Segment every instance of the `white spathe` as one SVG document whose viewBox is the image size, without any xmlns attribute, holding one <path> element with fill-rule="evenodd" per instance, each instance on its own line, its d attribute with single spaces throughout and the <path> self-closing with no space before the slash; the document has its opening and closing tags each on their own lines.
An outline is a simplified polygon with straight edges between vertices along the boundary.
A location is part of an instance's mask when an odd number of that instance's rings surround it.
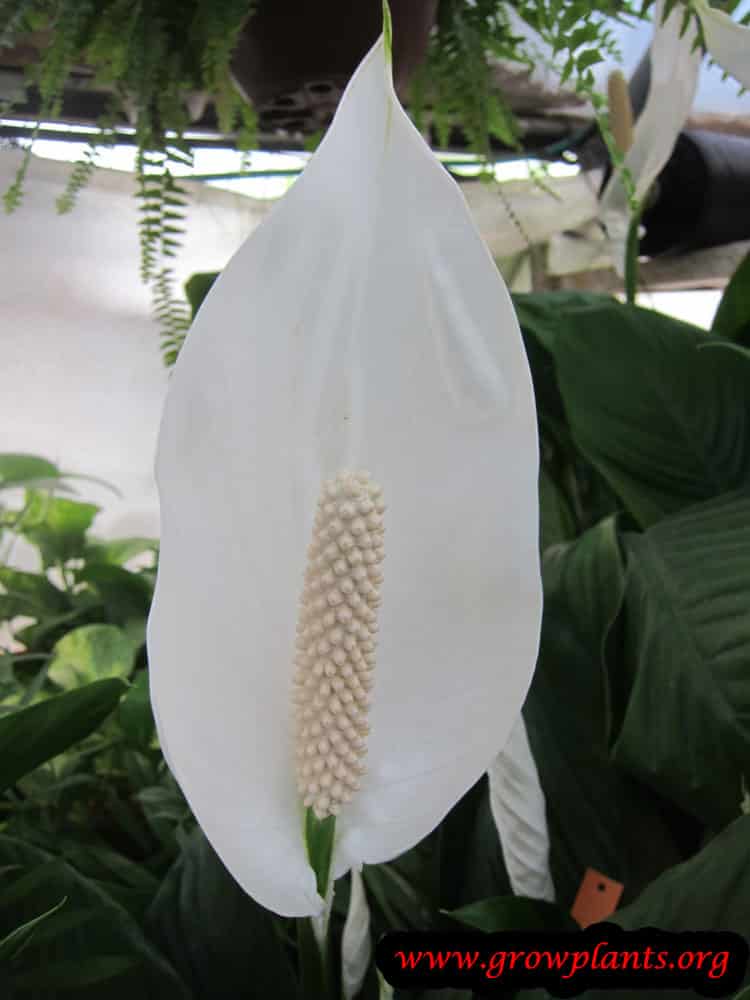
<svg viewBox="0 0 750 1000">
<path fill-rule="evenodd" d="M 530 745 L 523 716 L 519 715 L 505 747 L 497 756 L 488 770 L 490 808 L 499 836 L 504 862 L 514 894 L 554 902 L 555 894 L 549 863 L 550 847 L 545 798 Z"/>
<path fill-rule="evenodd" d="M 356 867 L 351 870 L 351 888 L 349 905 L 341 939 L 341 964 L 342 992 L 345 1000 L 352 1000 L 360 992 L 372 955 L 372 946 L 370 932 L 370 911 L 361 873 Z"/>
<path fill-rule="evenodd" d="M 646 103 L 635 125 L 633 145 L 625 157 L 625 167 L 632 177 L 637 201 L 642 202 L 671 155 L 676 141 L 693 103 L 702 55 L 699 49 L 693 50 L 696 34 L 693 24 L 682 34 L 684 11 L 678 4 L 663 23 L 663 0 L 658 0 L 654 10 L 654 33 L 650 54 L 651 76 Z M 612 175 L 602 195 L 600 216 L 606 228 L 616 269 L 623 274 L 630 212 L 628 195 L 619 172 Z"/>
<path fill-rule="evenodd" d="M 531 379 L 510 297 L 452 179 L 438 163 L 397 102 L 382 38 L 365 58 L 346 90 L 334 122 L 301 178 L 225 268 L 199 313 L 173 374 L 162 421 L 157 463 L 163 527 L 159 575 L 148 633 L 152 696 L 164 753 L 201 825 L 226 866 L 250 895 L 280 915 L 303 916 L 322 912 L 302 840 L 302 806 L 295 784 L 292 680 L 298 600 L 320 486 L 344 469 L 367 469 L 386 497 L 384 578 L 365 773 L 361 788 L 337 818 L 333 877 L 361 864 L 383 862 L 408 849 L 434 828 L 504 746 L 530 683 L 538 647 L 541 595 L 537 533 L 537 432 Z"/>
<path fill-rule="evenodd" d="M 696 8 L 701 21 L 707 48 L 710 55 L 721 68 L 732 76 L 746 88 L 750 89 L 750 27 L 738 23 L 728 14 L 711 6 L 706 0 L 696 0 Z"/>
</svg>

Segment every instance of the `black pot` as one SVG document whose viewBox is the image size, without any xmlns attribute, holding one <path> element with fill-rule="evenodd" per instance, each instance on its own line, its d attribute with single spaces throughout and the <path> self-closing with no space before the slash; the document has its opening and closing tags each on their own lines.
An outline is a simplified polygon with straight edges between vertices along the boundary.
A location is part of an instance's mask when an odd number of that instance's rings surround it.
<svg viewBox="0 0 750 1000">
<path fill-rule="evenodd" d="M 263 0 L 249 19 L 233 55 L 231 66 L 234 81 L 243 96 L 252 103 L 259 115 L 261 132 L 312 133 L 328 125 L 345 86 L 359 63 L 382 31 L 382 0 Z M 424 57 L 435 18 L 438 0 L 390 0 L 393 22 L 394 76 L 397 89 L 402 96 L 412 74 Z"/>
<path fill-rule="evenodd" d="M 658 178 L 653 200 L 643 217 L 646 234 L 639 244 L 642 254 L 653 256 L 668 252 L 679 253 L 750 239 L 750 138 L 696 130 L 681 133 L 668 163 Z"/>
</svg>

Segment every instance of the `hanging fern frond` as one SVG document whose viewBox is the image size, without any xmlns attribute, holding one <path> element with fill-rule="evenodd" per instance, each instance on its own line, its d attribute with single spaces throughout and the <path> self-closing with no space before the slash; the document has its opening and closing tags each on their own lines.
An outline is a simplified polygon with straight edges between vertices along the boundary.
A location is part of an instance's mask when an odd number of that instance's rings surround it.
<svg viewBox="0 0 750 1000">
<path fill-rule="evenodd" d="M 137 195 L 140 201 L 139 239 L 140 245 L 140 270 L 141 280 L 146 283 L 153 279 L 156 270 L 161 233 L 164 192 L 163 191 L 163 167 L 165 156 L 161 153 L 139 150 L 136 160 Z"/>
<path fill-rule="evenodd" d="M 503 96 L 494 83 L 492 57 L 514 58 L 514 41 L 503 6 L 494 0 L 477 0 L 472 5 L 456 0 L 442 0 L 438 12 L 438 32 L 433 36 L 424 69 L 418 76 L 413 92 L 416 96 L 418 120 L 422 120 L 425 103 L 431 98 L 433 124 L 440 146 L 449 146 L 452 131 L 457 128 L 463 132 L 473 152 L 486 160 L 490 160 L 492 138 L 510 147 L 518 147 L 518 133 L 515 120 Z"/>
<path fill-rule="evenodd" d="M 202 44 L 201 66 L 203 79 L 207 90 L 213 94 L 220 131 L 230 133 L 239 128 L 242 134 L 238 142 L 239 148 L 246 148 L 247 140 L 255 142 L 255 115 L 232 84 L 230 72 L 230 61 L 241 30 L 255 8 L 255 3 L 250 3 L 246 0 L 226 0 L 222 4 L 200 5 L 191 26 L 191 36 L 199 40 L 210 39 L 209 44 Z"/>
<path fill-rule="evenodd" d="M 109 122 L 112 116 L 106 115 L 100 119 L 100 131 L 95 138 L 91 140 L 79 159 L 73 166 L 68 178 L 64 191 L 56 200 L 56 206 L 58 214 L 66 214 L 73 209 L 81 192 L 89 182 L 97 168 L 97 157 L 101 147 L 113 145 L 116 139 L 116 133 L 113 127 Z"/>
<path fill-rule="evenodd" d="M 192 169 L 193 161 L 192 152 L 183 144 L 170 145 L 161 152 L 140 153 L 137 159 L 137 180 L 141 215 L 139 225 L 142 280 L 151 286 L 155 315 L 160 324 L 162 353 L 166 365 L 173 365 L 190 323 L 190 314 L 187 304 L 175 294 L 175 277 L 169 262 L 179 251 L 185 231 L 185 214 L 188 204 L 187 192 L 177 182 L 170 168 L 177 164 Z"/>
<path fill-rule="evenodd" d="M 57 0 L 52 19 L 52 40 L 35 74 L 41 101 L 40 119 L 53 118 L 59 115 L 62 99 L 63 89 L 71 69 L 89 34 L 96 12 L 93 0 Z"/>
<path fill-rule="evenodd" d="M 192 154 L 183 137 L 189 122 L 184 95 L 197 91 L 213 95 L 222 131 L 236 132 L 239 148 L 250 148 L 256 137 L 256 115 L 232 86 L 229 64 L 239 33 L 254 7 L 252 0 L 93 0 L 0 0 L 0 44 L 14 44 L 19 32 L 33 29 L 48 33 L 50 41 L 32 75 L 40 94 L 40 120 L 59 116 L 64 88 L 72 67 L 79 61 L 94 69 L 96 84 L 111 87 L 119 107 L 111 110 L 126 114 L 136 127 L 136 179 L 140 210 L 139 233 L 141 278 L 152 287 L 157 316 L 162 327 L 165 361 L 172 363 L 187 327 L 187 308 L 174 293 L 172 268 L 167 264 L 179 253 L 184 233 L 187 197 L 174 175 L 192 167 Z M 96 149 L 115 135 L 110 123 L 99 131 L 72 169 L 65 189 L 57 200 L 58 212 L 69 212 L 96 167 Z M 6 210 L 11 211 L 21 203 L 35 131 L 13 182 L 3 196 Z"/>
<path fill-rule="evenodd" d="M 618 169 L 629 198 L 634 199 L 634 184 L 629 170 L 624 167 L 624 155 L 618 146 L 609 119 L 607 99 L 597 90 L 593 68 L 606 59 L 619 63 L 621 56 L 611 22 L 628 17 L 644 17 L 653 0 L 645 0 L 639 12 L 628 0 L 597 0 L 595 6 L 583 0 L 516 0 L 514 5 L 519 15 L 541 38 L 551 49 L 553 56 L 548 66 L 560 76 L 561 83 L 570 82 L 576 93 L 590 102 L 598 129 L 606 146 L 614 168 Z M 540 54 L 536 52 L 532 55 L 538 59 Z"/>
<path fill-rule="evenodd" d="M 66 214 L 72 210 L 80 193 L 89 181 L 96 168 L 97 145 L 91 143 L 84 151 L 80 159 L 74 164 L 63 192 L 56 200 L 56 206 L 58 214 Z"/>
<path fill-rule="evenodd" d="M 171 268 L 164 267 L 157 274 L 152 286 L 154 312 L 160 322 L 161 330 L 161 347 L 164 363 L 168 366 L 174 365 L 190 325 L 191 319 L 190 309 L 185 299 L 174 297 L 175 277 Z"/>
<path fill-rule="evenodd" d="M 6 213 L 10 214 L 18 208 L 22 201 L 23 197 L 23 188 L 26 176 L 30 165 L 32 153 L 31 142 L 25 148 L 23 157 L 20 165 L 15 174 L 14 179 L 3 194 L 3 202 Z"/>
<path fill-rule="evenodd" d="M 46 52 L 43 61 L 30 69 L 30 76 L 38 85 L 41 104 L 37 123 L 13 180 L 2 196 L 6 213 L 14 212 L 23 201 L 24 185 L 31 160 L 33 142 L 37 135 L 42 120 L 55 117 L 59 112 L 63 88 L 78 50 L 89 29 L 93 10 L 92 0 L 58 0 L 53 6 L 51 17 L 53 30 L 52 41 Z M 12 44 L 16 32 L 27 27 L 27 21 L 40 5 L 23 1 L 4 4 L 0 12 L 3 16 L 2 45 Z"/>
</svg>

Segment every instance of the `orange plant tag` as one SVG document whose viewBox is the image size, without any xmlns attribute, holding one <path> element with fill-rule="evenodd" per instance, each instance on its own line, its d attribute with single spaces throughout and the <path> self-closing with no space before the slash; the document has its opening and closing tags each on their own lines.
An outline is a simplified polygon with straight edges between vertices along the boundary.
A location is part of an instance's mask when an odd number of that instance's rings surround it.
<svg viewBox="0 0 750 1000">
<path fill-rule="evenodd" d="M 585 872 L 571 910 L 571 915 L 578 924 L 583 928 L 600 921 L 606 920 L 616 909 L 624 888 L 623 884 L 607 877 L 595 869 L 587 868 Z"/>
</svg>

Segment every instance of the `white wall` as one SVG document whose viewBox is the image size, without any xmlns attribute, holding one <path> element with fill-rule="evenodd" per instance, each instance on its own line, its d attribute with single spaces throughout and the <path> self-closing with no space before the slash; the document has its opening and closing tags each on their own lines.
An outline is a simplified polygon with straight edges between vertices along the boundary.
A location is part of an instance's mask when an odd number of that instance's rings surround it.
<svg viewBox="0 0 750 1000">
<path fill-rule="evenodd" d="M 26 451 L 47 457 L 68 470 L 99 476 L 117 486 L 124 496 L 119 501 L 102 489 L 82 483 L 81 496 L 107 506 L 96 524 L 101 534 L 158 533 L 158 509 L 152 466 L 159 417 L 168 377 L 160 358 L 158 329 L 151 316 L 150 294 L 139 280 L 138 212 L 131 175 L 100 170 L 70 215 L 56 215 L 55 200 L 62 190 L 71 165 L 34 158 L 29 173 L 23 205 L 11 216 L 0 214 L 0 451 Z M 269 204 L 192 183 L 193 202 L 188 215 L 187 237 L 178 261 L 179 276 L 219 269 L 268 210 Z M 14 175 L 21 153 L 0 150 L 0 191 L 4 191 Z"/>
</svg>

